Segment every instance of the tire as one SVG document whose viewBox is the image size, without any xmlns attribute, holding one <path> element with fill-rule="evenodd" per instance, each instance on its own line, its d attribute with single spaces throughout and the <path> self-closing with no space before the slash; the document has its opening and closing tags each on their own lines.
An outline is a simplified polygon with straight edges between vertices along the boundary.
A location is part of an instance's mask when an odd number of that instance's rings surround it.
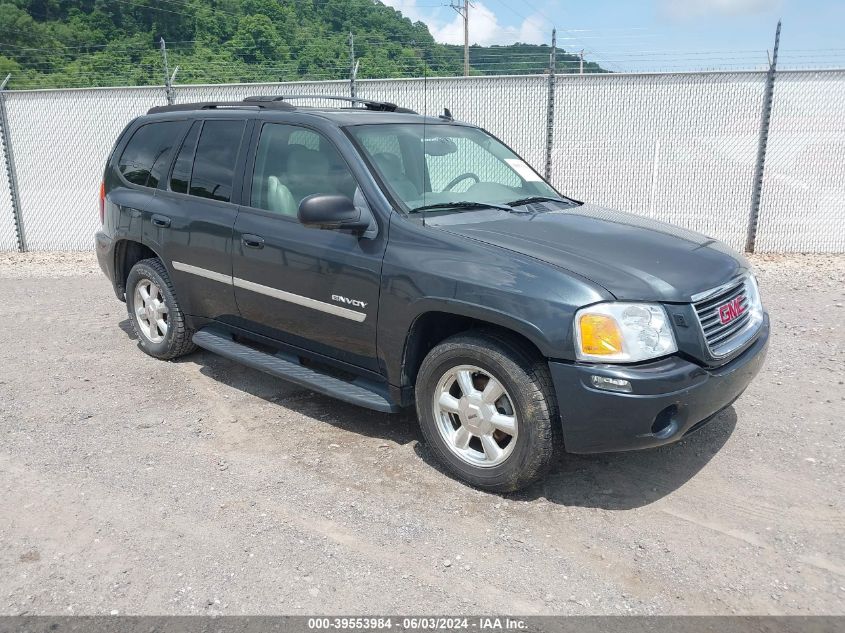
<svg viewBox="0 0 845 633">
<path fill-rule="evenodd" d="M 166 269 L 159 259 L 151 258 L 140 261 L 133 266 L 128 275 L 126 286 L 126 301 L 128 316 L 138 340 L 139 347 L 149 355 L 162 360 L 171 360 L 192 352 L 197 348 L 192 341 L 194 331 L 187 327 L 184 314 L 179 305 L 173 286 Z M 147 296 L 156 295 L 152 302 L 144 299 L 144 293 L 142 289 L 146 289 Z M 162 331 L 158 316 L 164 324 L 166 331 Z"/>
<path fill-rule="evenodd" d="M 541 478 L 550 468 L 562 443 L 557 402 L 546 360 L 527 352 L 520 343 L 506 334 L 495 332 L 454 335 L 432 349 L 422 363 L 416 381 L 416 408 L 424 438 L 439 462 L 457 478 L 477 488 L 495 492 L 511 492 L 525 487 Z M 487 402 L 500 391 L 490 380 L 498 382 L 504 392 L 498 400 Z M 483 398 L 487 386 L 491 386 L 487 400 Z M 471 435 L 464 448 L 467 433 Z"/>
</svg>

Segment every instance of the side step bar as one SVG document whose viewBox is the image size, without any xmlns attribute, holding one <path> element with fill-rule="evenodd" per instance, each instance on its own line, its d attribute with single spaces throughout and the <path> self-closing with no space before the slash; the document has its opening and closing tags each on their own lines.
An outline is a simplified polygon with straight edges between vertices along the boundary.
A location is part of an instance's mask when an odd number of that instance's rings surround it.
<svg viewBox="0 0 845 633">
<path fill-rule="evenodd" d="M 233 340 L 231 335 L 221 330 L 211 327 L 196 332 L 193 337 L 193 342 L 198 346 L 222 356 L 312 390 L 358 406 L 389 413 L 399 411 L 399 407 L 389 398 L 384 388 L 379 385 L 359 379 L 351 382 L 334 377 L 292 361 L 289 355 L 275 355 L 257 350 Z"/>
</svg>

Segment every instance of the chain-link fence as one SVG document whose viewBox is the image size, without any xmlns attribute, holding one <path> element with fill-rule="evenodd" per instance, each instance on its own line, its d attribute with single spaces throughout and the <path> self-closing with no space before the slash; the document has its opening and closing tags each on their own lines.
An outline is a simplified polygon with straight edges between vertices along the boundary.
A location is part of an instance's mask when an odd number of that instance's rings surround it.
<svg viewBox="0 0 845 633">
<path fill-rule="evenodd" d="M 162 90 L 157 88 L 122 88 L 112 89 L 49 90 L 12 92 L 6 95 L 11 142 L 14 153 L 20 203 L 20 213 L 29 250 L 85 250 L 93 248 L 93 235 L 99 224 L 97 198 L 106 158 L 119 133 L 130 120 L 162 102 Z"/>
<path fill-rule="evenodd" d="M 703 73 L 680 75 L 608 75 L 601 81 L 590 75 L 560 77 L 556 81 L 554 147 L 552 157 L 552 181 L 577 198 L 644 215 L 717 237 L 738 249 L 745 245 L 752 189 L 752 179 L 757 149 L 765 73 Z"/>
<path fill-rule="evenodd" d="M 757 251 L 794 251 L 845 252 L 845 70 L 801 73 L 779 72 L 774 85 L 774 103 L 765 166 L 757 243 Z"/>
<path fill-rule="evenodd" d="M 554 185 L 573 197 L 659 219 L 707 234 L 742 249 L 748 229 L 766 75 L 760 72 L 707 73 L 558 75 L 555 79 L 554 109 L 550 109 L 548 75 L 378 80 L 360 80 L 355 83 L 358 97 L 394 102 L 435 116 L 448 107 L 456 118 L 478 124 L 507 142 L 542 174 L 546 167 L 547 126 L 552 116 L 551 174 Z M 18 91 L 4 93 L 17 169 L 20 212 L 30 250 L 89 249 L 97 226 L 97 190 L 108 151 L 125 123 L 166 99 L 162 87 Z M 845 251 L 845 71 L 819 72 L 784 71 L 777 74 L 757 238 L 757 251 Z M 248 95 L 269 94 L 349 95 L 348 81 L 271 84 L 177 86 L 173 91 L 176 102 L 238 100 Z M 0 168 L 0 250 L 16 249 L 13 217 L 5 171 Z"/>
<path fill-rule="evenodd" d="M 213 101 L 238 101 L 248 96 L 290 94 L 331 96 L 336 95 L 347 96 L 349 92 L 349 81 L 343 81 L 309 82 L 248 84 L 198 85 L 189 85 L 174 87 L 174 100 L 178 103 Z M 314 106 L 337 107 L 337 102 L 325 101 L 315 101 L 308 104 Z"/>
</svg>

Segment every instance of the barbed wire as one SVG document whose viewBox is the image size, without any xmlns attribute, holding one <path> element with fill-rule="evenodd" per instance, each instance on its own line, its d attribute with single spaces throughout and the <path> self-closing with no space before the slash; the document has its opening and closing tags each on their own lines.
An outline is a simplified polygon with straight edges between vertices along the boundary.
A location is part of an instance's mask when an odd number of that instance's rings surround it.
<svg viewBox="0 0 845 633">
<path fill-rule="evenodd" d="M 671 57 L 677 60 L 694 60 L 704 57 L 720 59 L 738 59 L 757 60 L 768 52 L 764 49 L 726 49 L 705 51 L 655 50 L 627 50 L 610 52 L 617 58 L 627 60 L 632 59 L 659 60 L 665 57 Z M 61 53 L 66 50 L 78 50 L 92 48 L 101 49 L 93 52 L 83 51 L 75 55 L 95 55 L 110 47 L 109 53 L 134 52 L 144 52 L 159 54 L 158 43 L 128 46 L 119 43 L 73 46 L 56 45 L 41 47 L 26 47 L 0 42 L 0 51 L 29 51 Z M 512 52 L 508 46 L 480 48 L 469 48 L 470 57 L 502 57 L 513 58 L 528 57 L 547 58 L 548 51 L 538 50 L 534 52 Z M 845 48 L 820 48 L 818 49 L 786 49 L 779 51 L 781 56 L 816 58 L 845 57 Z M 166 41 L 169 51 L 192 45 L 211 45 L 212 43 L 199 40 Z M 287 46 L 289 48 L 299 50 L 325 47 L 325 43 Z M 421 45 L 409 40 L 401 42 L 409 47 L 424 50 L 429 45 Z M 563 49 L 557 49 L 557 57 L 563 57 L 576 55 Z M 437 57 L 445 58 L 450 56 L 441 51 Z M 381 43 L 373 39 L 374 44 Z M 460 51 L 455 50 L 456 57 Z"/>
</svg>

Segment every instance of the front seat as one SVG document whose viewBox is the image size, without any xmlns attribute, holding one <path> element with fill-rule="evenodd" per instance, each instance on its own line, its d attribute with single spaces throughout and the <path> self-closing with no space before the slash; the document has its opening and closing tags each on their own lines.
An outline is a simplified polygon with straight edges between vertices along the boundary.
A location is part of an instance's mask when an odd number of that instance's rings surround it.
<svg viewBox="0 0 845 633">
<path fill-rule="evenodd" d="M 315 194 L 329 194 L 336 193 L 336 188 L 332 186 L 329 177 L 329 163 L 326 157 L 317 150 L 312 150 L 298 146 L 290 151 L 287 161 L 287 167 L 284 183 L 295 201 L 297 205 L 307 196 Z"/>
<path fill-rule="evenodd" d="M 296 216 L 298 211 L 298 205 L 294 197 L 288 187 L 281 183 L 278 177 L 274 176 L 270 176 L 268 180 L 266 205 L 268 209 L 273 212 L 291 216 Z"/>
<path fill-rule="evenodd" d="M 374 155 L 373 158 L 389 187 L 405 202 L 419 199 L 420 195 L 417 187 L 402 171 L 400 158 L 395 154 L 387 152 L 382 152 Z"/>
</svg>

